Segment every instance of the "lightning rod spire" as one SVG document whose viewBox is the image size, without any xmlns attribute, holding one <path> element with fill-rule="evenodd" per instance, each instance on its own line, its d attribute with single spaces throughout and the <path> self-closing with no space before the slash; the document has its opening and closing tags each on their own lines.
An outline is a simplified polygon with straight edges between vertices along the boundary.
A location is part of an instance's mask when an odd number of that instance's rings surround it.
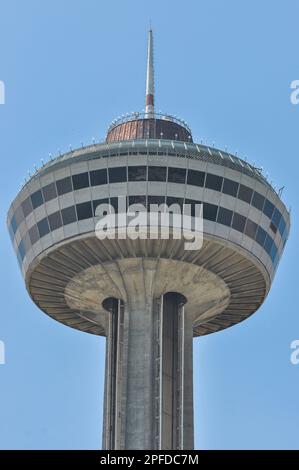
<svg viewBox="0 0 299 470">
<path fill-rule="evenodd" d="M 151 26 L 148 33 L 148 38 L 147 59 L 147 63 L 146 86 L 146 97 L 145 110 L 147 115 L 149 116 L 154 114 L 154 75 L 153 52 L 153 35 Z"/>
</svg>

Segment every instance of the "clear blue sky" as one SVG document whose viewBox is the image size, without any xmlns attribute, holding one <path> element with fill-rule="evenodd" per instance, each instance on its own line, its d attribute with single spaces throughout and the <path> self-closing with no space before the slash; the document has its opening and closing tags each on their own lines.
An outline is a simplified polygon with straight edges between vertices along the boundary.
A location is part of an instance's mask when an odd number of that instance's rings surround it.
<svg viewBox="0 0 299 470">
<path fill-rule="evenodd" d="M 6 365 L 0 365 L 0 448 L 43 448 L 100 448 L 104 359 L 104 339 L 78 332 L 56 323 L 38 310 L 27 295 L 6 228 L 6 212 L 28 171 L 50 154 L 91 141 L 92 137 L 102 138 L 110 121 L 121 113 L 144 108 L 146 36 L 150 17 L 154 30 L 157 109 L 180 115 L 191 125 L 195 139 L 230 149 L 264 167 L 277 187 L 285 185 L 284 201 L 293 208 L 291 235 L 269 296 L 259 312 L 243 323 L 225 331 L 194 341 L 196 449 L 258 448 L 299 448 L 299 367 L 290 364 L 290 342 L 299 337 L 298 292 L 298 146 L 299 107 L 290 104 L 290 82 L 299 78 L 298 41 L 299 2 L 208 0 L 163 1 L 33 0 L 0 0 L 0 78 L 6 85 L 6 104 L 0 107 L 1 202 L 1 293 L 0 338 L 6 345 Z"/>
</svg>

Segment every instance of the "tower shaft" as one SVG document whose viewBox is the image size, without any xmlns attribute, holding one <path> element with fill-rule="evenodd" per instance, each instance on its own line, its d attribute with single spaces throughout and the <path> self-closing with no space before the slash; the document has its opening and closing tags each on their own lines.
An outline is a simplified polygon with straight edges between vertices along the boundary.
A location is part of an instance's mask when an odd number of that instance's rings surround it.
<svg viewBox="0 0 299 470">
<path fill-rule="evenodd" d="M 111 449 L 193 449 L 193 414 L 192 325 L 185 315 L 182 297 L 176 293 L 169 293 L 157 299 L 142 299 L 141 294 L 126 306 L 119 301 L 111 302 L 109 324 L 107 337 L 103 437 L 103 448 Z"/>
</svg>

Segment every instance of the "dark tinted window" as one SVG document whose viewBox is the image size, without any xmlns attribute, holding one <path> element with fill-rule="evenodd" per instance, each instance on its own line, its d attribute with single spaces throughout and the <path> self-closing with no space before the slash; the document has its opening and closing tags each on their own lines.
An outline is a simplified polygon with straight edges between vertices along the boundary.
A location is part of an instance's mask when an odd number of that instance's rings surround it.
<svg viewBox="0 0 299 470">
<path fill-rule="evenodd" d="M 146 196 L 144 195 L 138 195 L 134 196 L 129 196 L 129 205 L 138 204 L 142 204 L 146 209 Z"/>
<path fill-rule="evenodd" d="M 249 237 L 253 239 L 255 239 L 256 231 L 258 226 L 257 225 L 257 224 L 249 219 L 247 219 L 245 230 L 245 234 Z"/>
<path fill-rule="evenodd" d="M 274 242 L 272 245 L 272 247 L 270 252 L 270 256 L 272 260 L 273 262 L 277 253 L 277 248 Z"/>
<path fill-rule="evenodd" d="M 14 214 L 11 220 L 11 227 L 13 231 L 14 235 L 15 234 L 18 226 L 17 225 L 16 219 Z"/>
<path fill-rule="evenodd" d="M 252 205 L 258 209 L 261 210 L 263 209 L 264 202 L 265 200 L 264 196 L 263 196 L 257 192 L 254 192 L 252 200 Z"/>
<path fill-rule="evenodd" d="M 267 199 L 266 198 L 265 204 L 263 210 L 263 211 L 265 214 L 266 215 L 270 218 L 271 218 L 274 210 L 274 205 Z"/>
<path fill-rule="evenodd" d="M 188 184 L 196 186 L 204 186 L 205 174 L 205 173 L 200 171 L 192 170 L 189 169 L 188 171 L 187 182 Z"/>
<path fill-rule="evenodd" d="M 173 204 L 178 204 L 182 210 L 183 206 L 183 202 L 184 200 L 182 198 L 170 197 L 169 196 L 166 198 L 166 202 L 167 206 L 171 206 Z"/>
<path fill-rule="evenodd" d="M 29 235 L 32 246 L 39 238 L 39 235 L 38 230 L 36 224 L 29 229 Z"/>
<path fill-rule="evenodd" d="M 87 172 L 86 172 L 84 173 L 83 173 L 75 175 L 72 176 L 73 185 L 73 189 L 76 190 L 88 187 L 89 185 L 89 177 Z"/>
<path fill-rule="evenodd" d="M 91 202 L 89 201 L 87 202 L 81 203 L 76 205 L 77 214 L 78 220 L 82 220 L 87 219 L 92 217 L 92 211 Z"/>
<path fill-rule="evenodd" d="M 268 235 L 267 234 L 265 241 L 264 247 L 268 254 L 270 254 L 273 243 L 274 243 L 272 238 Z"/>
<path fill-rule="evenodd" d="M 131 181 L 145 181 L 146 179 L 146 166 L 131 166 L 129 167 L 128 168 L 128 180 Z"/>
<path fill-rule="evenodd" d="M 110 203 L 113 208 L 114 208 L 116 214 L 117 213 L 118 213 L 119 208 L 120 210 L 122 209 L 118 207 L 118 204 L 119 202 L 117 197 L 111 197 L 110 199 Z M 127 206 L 127 202 L 126 200 L 126 204 Z M 123 204 L 123 201 L 122 202 Z"/>
<path fill-rule="evenodd" d="M 234 213 L 232 225 L 232 227 L 236 230 L 240 232 L 244 232 L 245 225 L 246 221 L 246 217 L 243 216 L 237 213 Z"/>
<path fill-rule="evenodd" d="M 217 218 L 217 222 L 227 226 L 230 226 L 231 224 L 233 213 L 232 211 L 225 208 L 219 207 L 218 215 Z"/>
<path fill-rule="evenodd" d="M 267 234 L 264 229 L 263 229 L 260 227 L 258 227 L 256 235 L 256 239 L 257 243 L 258 243 L 262 246 L 264 245 L 265 239 Z"/>
<path fill-rule="evenodd" d="M 148 207 L 153 204 L 154 205 L 158 205 L 165 204 L 165 196 L 148 196 Z"/>
<path fill-rule="evenodd" d="M 218 206 L 204 202 L 203 205 L 203 218 L 207 220 L 216 221 L 217 212 Z"/>
<path fill-rule="evenodd" d="M 51 183 L 42 188 L 43 196 L 44 196 L 44 200 L 47 201 L 54 199 L 57 195 L 57 193 L 55 183 Z"/>
<path fill-rule="evenodd" d="M 286 225 L 284 218 L 282 217 L 279 224 L 279 228 L 278 226 L 281 235 L 285 234 L 284 233 L 284 232 Z"/>
<path fill-rule="evenodd" d="M 122 182 L 126 182 L 127 180 L 127 175 L 126 177 L 127 171 L 126 167 L 118 167 L 116 168 L 110 168 L 108 169 L 109 175 L 109 182 L 111 183 Z"/>
<path fill-rule="evenodd" d="M 32 211 L 32 207 L 31 200 L 28 196 L 21 204 L 24 216 L 25 217 L 27 217 Z"/>
<path fill-rule="evenodd" d="M 53 231 L 57 229 L 62 226 L 62 220 L 60 211 L 56 211 L 55 213 L 49 215 L 48 218 L 51 231 Z"/>
<path fill-rule="evenodd" d="M 185 183 L 186 173 L 186 169 L 180 168 L 175 168 L 169 167 L 168 170 L 168 180 L 169 182 L 180 183 Z"/>
<path fill-rule="evenodd" d="M 282 217 L 280 211 L 277 209 L 275 209 L 272 219 L 275 225 L 278 227 L 281 217 Z"/>
<path fill-rule="evenodd" d="M 238 183 L 226 178 L 224 178 L 223 186 L 222 191 L 223 193 L 236 197 L 238 191 L 239 183 Z"/>
<path fill-rule="evenodd" d="M 58 195 L 62 195 L 64 194 L 72 191 L 72 187 L 71 178 L 69 177 L 67 177 L 60 180 L 56 181 L 56 184 Z"/>
<path fill-rule="evenodd" d="M 92 201 L 93 209 L 93 214 L 94 216 L 97 214 L 95 214 L 97 206 L 101 205 L 102 204 L 109 204 L 109 199 L 107 198 L 103 199 L 100 199 Z"/>
<path fill-rule="evenodd" d="M 23 240 L 21 240 L 19 244 L 18 249 L 21 259 L 22 259 L 22 261 L 25 256 L 25 250 Z"/>
<path fill-rule="evenodd" d="M 41 220 L 41 221 L 37 223 L 38 230 L 39 232 L 39 236 L 42 237 L 48 233 L 50 231 L 47 217 Z"/>
<path fill-rule="evenodd" d="M 251 201 L 252 196 L 253 192 L 250 188 L 244 185 L 240 184 L 238 196 L 238 198 L 248 203 L 252 202 Z"/>
<path fill-rule="evenodd" d="M 151 181 L 166 181 L 166 167 L 154 166 L 149 166 L 148 169 L 148 180 Z"/>
<path fill-rule="evenodd" d="M 184 207 L 184 212 L 186 215 L 190 215 L 194 218 L 196 214 L 198 217 L 202 208 L 203 207 L 197 207 L 197 215 L 195 209 L 196 209 L 196 205 L 203 205 L 198 201 L 197 201 L 190 199 L 185 199 L 184 205 L 187 206 L 187 207 Z M 188 205 L 190 205 L 191 206 L 187 209 Z"/>
<path fill-rule="evenodd" d="M 211 189 L 218 191 L 221 191 L 222 184 L 223 178 L 217 175 L 209 174 L 209 172 L 206 176 L 205 187 Z"/>
<path fill-rule="evenodd" d="M 99 170 L 95 170 L 90 172 L 90 180 L 91 186 L 95 186 L 100 185 L 107 184 L 107 170 L 105 169 L 101 169 Z"/>
<path fill-rule="evenodd" d="M 276 234 L 277 230 L 277 226 L 271 221 L 270 223 L 270 227 L 272 231 Z"/>
<path fill-rule="evenodd" d="M 74 206 L 70 206 L 72 207 L 65 208 L 61 210 L 62 218 L 64 226 L 65 225 L 72 223 L 76 221 L 76 213 L 75 208 Z"/>
<path fill-rule="evenodd" d="M 31 195 L 31 200 L 33 208 L 36 208 L 43 204 L 43 199 L 42 192 L 39 190 L 37 191 Z"/>
</svg>

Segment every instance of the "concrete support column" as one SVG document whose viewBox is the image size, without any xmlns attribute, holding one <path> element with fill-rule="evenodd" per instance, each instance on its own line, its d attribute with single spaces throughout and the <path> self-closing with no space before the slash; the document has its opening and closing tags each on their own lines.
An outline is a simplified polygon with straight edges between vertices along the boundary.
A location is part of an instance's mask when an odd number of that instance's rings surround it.
<svg viewBox="0 0 299 470">
<path fill-rule="evenodd" d="M 184 306 L 186 299 L 181 295 L 177 293 L 168 293 L 163 296 L 161 327 L 161 348 L 162 360 L 161 381 L 160 385 L 161 389 L 161 426 L 160 449 L 193 449 L 194 444 L 193 427 L 193 358 L 192 354 L 193 346 L 193 337 L 192 324 L 185 315 Z"/>
<path fill-rule="evenodd" d="M 183 296 L 176 293 L 169 293 L 158 299 L 145 295 L 137 295 L 129 299 L 124 307 L 117 299 L 110 302 L 109 312 L 110 316 L 107 337 L 103 434 L 103 448 L 111 449 L 193 449 L 193 392 L 192 369 L 192 325 L 184 315 Z"/>
</svg>

